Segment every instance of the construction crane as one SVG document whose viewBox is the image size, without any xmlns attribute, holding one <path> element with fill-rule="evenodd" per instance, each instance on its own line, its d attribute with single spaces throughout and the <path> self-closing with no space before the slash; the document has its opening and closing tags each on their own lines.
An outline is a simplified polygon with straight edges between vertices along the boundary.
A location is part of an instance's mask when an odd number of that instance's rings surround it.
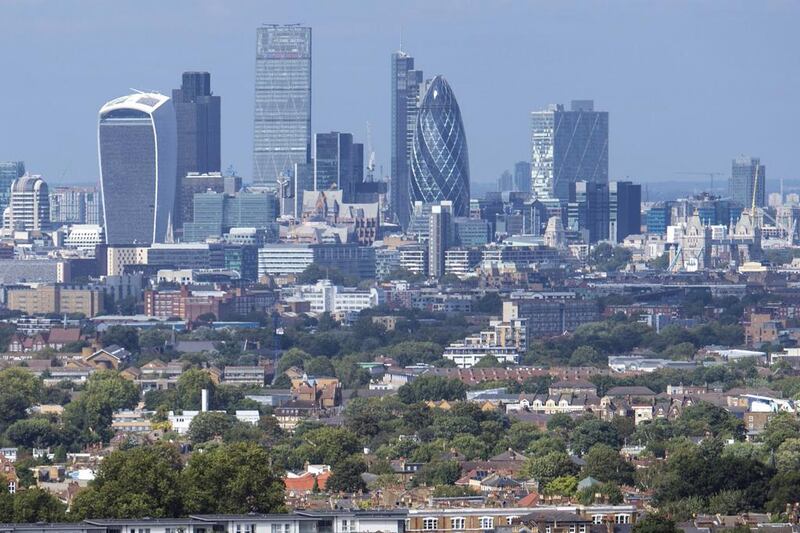
<svg viewBox="0 0 800 533">
<path fill-rule="evenodd" d="M 714 176 L 721 176 L 725 174 L 721 172 L 711 172 L 689 171 L 685 171 L 683 172 L 677 172 L 676 174 L 684 175 L 707 176 L 710 178 L 710 188 L 709 193 L 713 195 L 714 193 Z"/>
</svg>

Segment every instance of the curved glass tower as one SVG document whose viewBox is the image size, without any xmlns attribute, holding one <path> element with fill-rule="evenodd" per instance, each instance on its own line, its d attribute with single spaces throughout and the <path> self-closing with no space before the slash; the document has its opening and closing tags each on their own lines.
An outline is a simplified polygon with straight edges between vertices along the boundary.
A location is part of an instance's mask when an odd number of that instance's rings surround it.
<svg viewBox="0 0 800 533">
<path fill-rule="evenodd" d="M 99 112 L 98 145 L 106 240 L 108 244 L 149 244 L 165 241 L 172 225 L 176 182 L 177 148 L 176 117 L 172 102 L 167 96 L 155 93 L 138 93 L 115 99 L 105 104 Z"/>
<path fill-rule="evenodd" d="M 459 217 L 469 215 L 470 187 L 468 152 L 465 134 L 459 107 L 450 85 L 442 76 L 436 76 L 430 83 L 418 111 L 411 152 L 411 202 L 421 201 L 429 205 L 450 200 L 453 204 L 453 215 Z"/>
</svg>

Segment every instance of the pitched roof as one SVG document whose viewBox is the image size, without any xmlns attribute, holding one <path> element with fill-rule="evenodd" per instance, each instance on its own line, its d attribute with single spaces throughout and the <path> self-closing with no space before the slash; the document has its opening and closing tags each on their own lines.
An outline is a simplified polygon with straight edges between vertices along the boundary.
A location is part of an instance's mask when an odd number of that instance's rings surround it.
<svg viewBox="0 0 800 533">
<path fill-rule="evenodd" d="M 629 396 L 655 396 L 655 392 L 649 388 L 644 386 L 619 386 L 613 388 L 606 392 L 606 396 L 614 397 Z"/>
<path fill-rule="evenodd" d="M 62 343 L 62 344 L 80 341 L 81 333 L 80 328 L 54 328 L 49 331 L 48 340 L 49 343 Z"/>
</svg>

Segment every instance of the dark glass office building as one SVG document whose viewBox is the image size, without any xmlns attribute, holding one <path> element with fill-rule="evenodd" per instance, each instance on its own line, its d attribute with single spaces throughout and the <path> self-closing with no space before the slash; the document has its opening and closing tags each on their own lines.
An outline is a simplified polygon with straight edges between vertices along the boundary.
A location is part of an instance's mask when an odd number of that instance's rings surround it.
<svg viewBox="0 0 800 533">
<path fill-rule="evenodd" d="M 608 234 L 611 241 L 621 243 L 627 236 L 641 233 L 641 185 L 626 181 L 609 182 L 609 229 Z"/>
<path fill-rule="evenodd" d="M 410 184 L 411 180 L 410 158 L 420 93 L 420 88 L 423 82 L 423 71 L 414 69 L 414 58 L 402 51 L 392 53 L 391 62 L 391 155 L 390 208 L 395 220 L 404 228 L 408 226 L 411 216 Z"/>
<path fill-rule="evenodd" d="M 175 218 L 174 223 L 175 227 L 181 227 L 184 221 L 184 210 L 182 204 L 182 184 L 188 173 L 206 174 L 221 171 L 221 100 L 219 96 L 214 96 L 211 91 L 209 72 L 183 72 L 181 88 L 172 90 L 172 98 L 176 116 L 177 132 L 177 181 Z"/>
<path fill-rule="evenodd" d="M 98 145 L 106 240 L 109 245 L 130 244 L 148 244 L 165 242 L 172 227 L 176 187 L 177 140 L 175 114 L 171 100 L 166 96 L 156 93 L 138 93 L 112 100 L 103 106 L 99 112 Z"/>
<path fill-rule="evenodd" d="M 0 218 L 5 208 L 10 205 L 11 191 L 11 186 L 16 179 L 22 177 L 25 173 L 25 167 L 23 161 L 4 161 L 0 163 Z"/>
<path fill-rule="evenodd" d="M 531 162 L 521 161 L 515 164 L 514 169 L 514 190 L 522 192 L 531 192 Z"/>
<path fill-rule="evenodd" d="M 570 184 L 580 181 L 608 184 L 608 113 L 596 111 L 592 100 L 577 100 L 572 102 L 570 110 L 566 110 L 563 105 L 551 105 L 547 110 L 532 112 L 531 150 L 532 190 L 540 200 L 557 199 L 564 203 L 569 201 Z"/>
<path fill-rule="evenodd" d="M 311 28 L 298 25 L 265 25 L 257 29 L 257 48 L 256 52 L 253 180 L 257 184 L 275 187 L 277 178 L 280 174 L 291 175 L 296 163 L 309 163 L 311 147 Z"/>
<path fill-rule="evenodd" d="M 609 238 L 609 188 L 607 183 L 600 183 L 581 181 L 570 184 L 570 200 L 567 207 L 568 219 L 568 229 L 572 231 L 578 231 L 583 233 L 587 243 L 595 243 Z"/>
<path fill-rule="evenodd" d="M 452 215 L 460 217 L 469 215 L 470 190 L 469 165 L 467 143 L 459 107 L 450 85 L 443 76 L 436 76 L 430 83 L 418 110 L 417 121 L 413 138 L 411 164 L 411 201 L 420 201 L 426 204 L 434 204 L 444 201 L 451 201 L 453 205 Z"/>
<path fill-rule="evenodd" d="M 353 143 L 353 134 L 336 132 L 314 134 L 314 141 L 315 148 L 313 161 L 314 173 L 314 190 L 322 191 L 334 189 L 343 190 L 343 202 L 354 202 L 356 188 L 363 180 L 363 145 L 359 143 Z"/>
</svg>

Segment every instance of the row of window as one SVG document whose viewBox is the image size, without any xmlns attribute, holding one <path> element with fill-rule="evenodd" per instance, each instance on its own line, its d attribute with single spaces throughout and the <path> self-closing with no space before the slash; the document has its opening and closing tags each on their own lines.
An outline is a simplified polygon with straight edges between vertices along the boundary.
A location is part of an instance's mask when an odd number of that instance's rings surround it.
<svg viewBox="0 0 800 533">
<path fill-rule="evenodd" d="M 439 530 L 439 517 L 427 517 L 423 519 L 423 530 Z M 465 517 L 451 517 L 449 525 L 451 530 L 464 530 L 466 527 L 466 521 Z M 479 518 L 479 528 L 483 530 L 494 529 L 494 517 L 487 516 Z M 583 524 L 573 524 L 569 526 L 569 533 L 587 533 L 588 529 L 587 525 Z M 615 524 L 630 524 L 630 515 L 626 514 L 616 514 L 614 518 Z M 592 515 L 592 524 L 602 524 L 605 517 L 603 514 Z M 505 521 L 510 525 L 512 521 L 518 518 L 517 516 L 508 516 Z M 545 533 L 553 533 L 549 525 L 545 527 Z M 406 528 L 409 529 L 410 520 L 407 520 Z"/>
</svg>

